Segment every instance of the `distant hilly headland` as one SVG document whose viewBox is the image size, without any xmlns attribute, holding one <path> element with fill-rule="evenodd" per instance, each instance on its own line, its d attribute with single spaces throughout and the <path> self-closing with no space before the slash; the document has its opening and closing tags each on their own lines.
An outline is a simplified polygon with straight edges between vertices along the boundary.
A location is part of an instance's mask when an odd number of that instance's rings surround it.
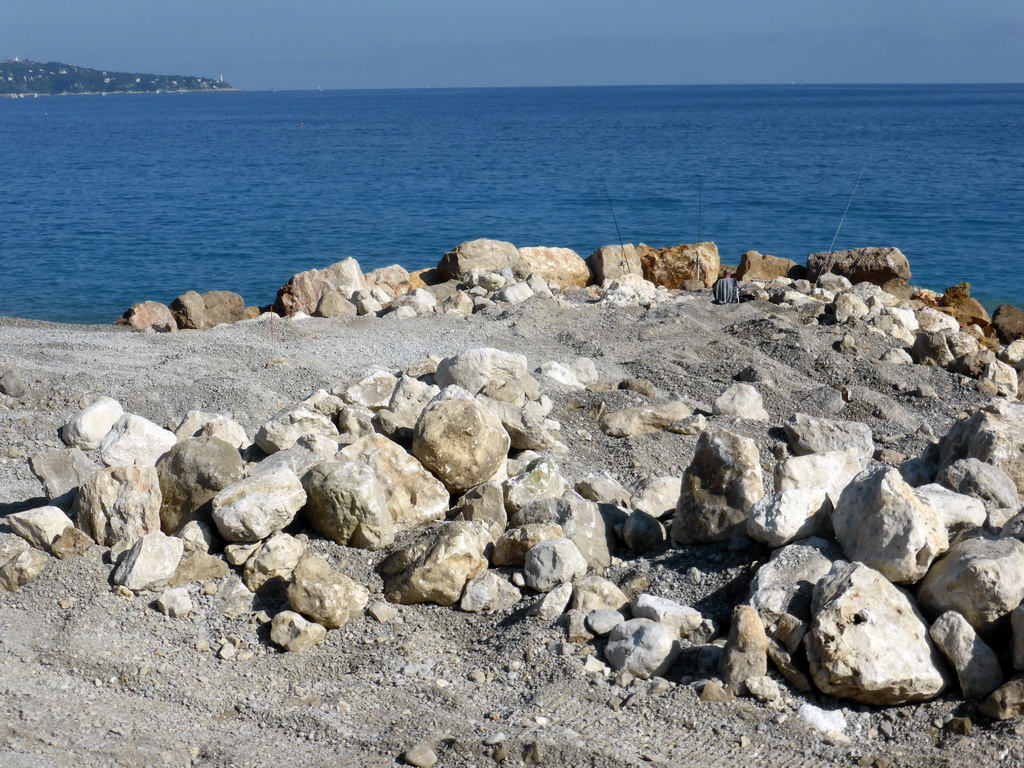
<svg viewBox="0 0 1024 768">
<path fill-rule="evenodd" d="M 54 95 L 224 91 L 235 90 L 230 84 L 219 79 L 190 76 L 148 74 L 107 71 L 82 67 L 56 62 L 43 63 L 16 58 L 0 61 L 0 96 L 17 97 L 32 95 Z"/>
</svg>

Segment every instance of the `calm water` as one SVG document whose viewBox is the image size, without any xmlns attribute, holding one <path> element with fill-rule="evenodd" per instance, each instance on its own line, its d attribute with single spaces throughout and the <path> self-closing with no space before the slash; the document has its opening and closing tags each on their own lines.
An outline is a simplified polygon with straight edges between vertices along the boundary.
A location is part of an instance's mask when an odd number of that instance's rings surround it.
<svg viewBox="0 0 1024 768">
<path fill-rule="evenodd" d="M 1005 86 L 675 87 L 301 92 L 0 99 L 0 282 L 0 314 L 74 322 L 111 322 L 136 300 L 169 301 L 186 290 L 238 290 L 250 304 L 267 304 L 291 274 L 354 256 L 366 270 L 397 262 L 410 269 L 431 266 L 459 242 L 480 237 L 573 248 L 583 256 L 618 238 L 605 191 L 611 199 L 623 240 L 665 246 L 703 239 L 717 242 L 723 261 L 735 263 L 750 248 L 803 262 L 810 253 L 827 249 L 862 173 L 835 247 L 899 246 L 910 259 L 915 283 L 939 290 L 965 279 L 985 304 L 1024 303 L 1024 280 L 1017 251 L 1024 238 L 1024 85 Z"/>
</svg>

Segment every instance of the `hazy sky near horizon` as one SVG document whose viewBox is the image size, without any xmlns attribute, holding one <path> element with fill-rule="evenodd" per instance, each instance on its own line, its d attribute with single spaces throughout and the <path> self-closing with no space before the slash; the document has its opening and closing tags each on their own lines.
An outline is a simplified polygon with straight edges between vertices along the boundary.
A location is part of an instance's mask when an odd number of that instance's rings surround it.
<svg viewBox="0 0 1024 768">
<path fill-rule="evenodd" d="M 144 0 L 30 0 L 5 9 L 0 34 L 0 57 L 63 62 L 109 70 L 219 77 L 245 90 L 422 87 L 774 83 L 1024 82 L 1024 3 L 1019 0 L 864 0 L 840 4 L 819 0 L 388 0 L 202 0 L 172 0 L 163 4 Z"/>
</svg>

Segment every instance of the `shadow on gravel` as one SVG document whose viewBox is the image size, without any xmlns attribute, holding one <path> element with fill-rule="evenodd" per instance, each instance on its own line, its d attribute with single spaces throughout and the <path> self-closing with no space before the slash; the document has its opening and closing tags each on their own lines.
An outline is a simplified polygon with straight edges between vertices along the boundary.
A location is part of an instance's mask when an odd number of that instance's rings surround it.
<svg viewBox="0 0 1024 768">
<path fill-rule="evenodd" d="M 5 517 L 11 514 L 46 506 L 50 503 L 46 497 L 37 497 L 22 501 L 0 504 L 0 517 Z"/>
</svg>

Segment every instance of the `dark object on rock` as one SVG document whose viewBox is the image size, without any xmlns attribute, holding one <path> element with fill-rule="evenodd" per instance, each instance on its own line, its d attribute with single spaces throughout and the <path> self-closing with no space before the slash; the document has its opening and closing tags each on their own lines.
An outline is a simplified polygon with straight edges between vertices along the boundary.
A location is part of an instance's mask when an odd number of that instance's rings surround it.
<svg viewBox="0 0 1024 768">
<path fill-rule="evenodd" d="M 1004 345 L 1024 337 L 1024 310 L 1014 305 L 1004 304 L 997 307 L 991 321 L 997 332 L 1000 340 Z"/>
<path fill-rule="evenodd" d="M 11 397 L 18 398 L 23 397 L 27 391 L 20 373 L 17 369 L 12 368 L 4 372 L 0 377 L 0 393 Z"/>
<path fill-rule="evenodd" d="M 211 291 L 200 294 L 194 291 L 189 291 L 175 299 L 170 305 L 170 309 L 179 328 L 183 330 L 188 329 L 205 330 L 222 323 L 234 323 L 243 319 L 245 310 L 244 300 L 239 294 L 227 291 Z"/>
<path fill-rule="evenodd" d="M 847 277 L 853 283 L 870 282 L 881 286 L 894 279 L 909 281 L 911 277 L 909 262 L 898 248 L 863 248 L 811 254 L 807 261 L 808 278 L 813 284 L 823 272 L 830 272 Z"/>
</svg>

